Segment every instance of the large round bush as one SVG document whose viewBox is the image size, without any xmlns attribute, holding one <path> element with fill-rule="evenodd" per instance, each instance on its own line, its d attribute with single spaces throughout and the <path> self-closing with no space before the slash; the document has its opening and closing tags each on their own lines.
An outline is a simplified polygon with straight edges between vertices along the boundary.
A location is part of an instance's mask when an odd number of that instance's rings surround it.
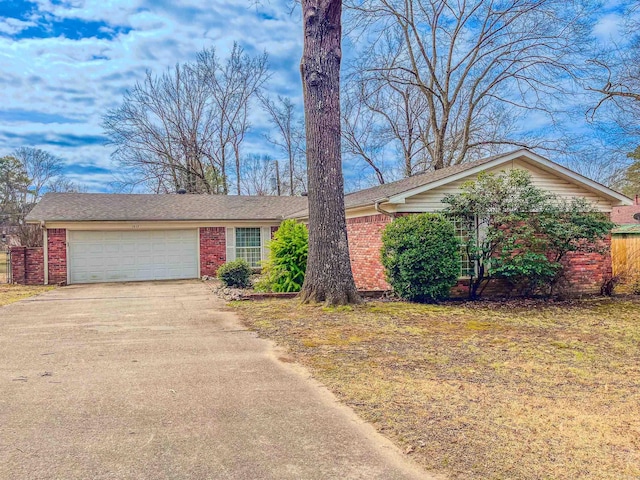
<svg viewBox="0 0 640 480">
<path fill-rule="evenodd" d="M 447 298 L 451 288 L 457 282 L 460 272 L 460 260 L 459 243 L 452 223 L 442 215 L 434 214 L 418 214 L 399 218 L 386 226 L 382 238 L 383 244 L 381 255 L 387 279 L 393 289 L 401 298 L 418 302 L 434 302 Z"/>
</svg>

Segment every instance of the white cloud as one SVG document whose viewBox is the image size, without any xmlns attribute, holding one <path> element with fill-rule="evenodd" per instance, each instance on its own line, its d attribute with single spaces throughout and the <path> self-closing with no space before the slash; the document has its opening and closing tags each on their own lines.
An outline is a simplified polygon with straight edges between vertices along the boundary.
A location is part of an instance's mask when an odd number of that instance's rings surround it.
<svg viewBox="0 0 640 480">
<path fill-rule="evenodd" d="M 23 31 L 28 28 L 36 25 L 33 21 L 25 21 L 13 18 L 4 18 L 0 17 L 0 33 L 11 35 L 15 35 Z"/>
<path fill-rule="evenodd" d="M 624 21 L 624 18 L 622 14 L 616 12 L 612 12 L 601 17 L 596 24 L 593 30 L 593 34 L 597 39 L 606 44 L 612 42 L 619 42 L 622 38 L 622 29 Z"/>
<path fill-rule="evenodd" d="M 49 150 L 74 164 L 113 169 L 109 148 L 95 143 L 66 146 L 61 141 L 71 135 L 94 138 L 102 135 L 101 123 L 103 113 L 121 103 L 122 93 L 144 77 L 145 70 L 150 69 L 157 73 L 179 62 L 190 61 L 202 47 L 215 46 L 223 59 L 234 41 L 239 41 L 253 54 L 266 49 L 271 55 L 274 72 L 271 88 L 276 92 L 299 97 L 301 88 L 291 79 L 297 79 L 302 37 L 298 18 L 289 16 L 284 0 L 271 2 L 259 10 L 250 7 L 250 0 L 209 2 L 197 1 L 181 2 L 179 7 L 171 1 L 141 1 L 77 0 L 53 3 L 48 0 L 38 0 L 38 11 L 29 22 L 14 21 L 0 25 L 13 25 L 9 34 L 14 35 L 44 16 L 50 20 L 67 19 L 107 23 L 102 32 L 118 32 L 119 27 L 131 28 L 110 38 L 84 38 L 77 40 L 60 36 L 44 38 L 17 38 L 0 37 L 0 79 L 3 96 L 2 111 L 27 111 L 62 117 L 67 121 L 42 123 L 35 114 L 33 120 L 7 121 L 0 125 L 0 150 L 7 151 L 23 145 L 24 139 L 40 139 L 42 143 L 35 146 Z M 95 188 L 106 183 L 106 174 L 74 174 L 74 179 Z M 265 118 L 261 113 L 254 118 L 255 126 L 266 126 Z M 255 140 L 247 144 L 247 149 L 261 149 Z"/>
</svg>

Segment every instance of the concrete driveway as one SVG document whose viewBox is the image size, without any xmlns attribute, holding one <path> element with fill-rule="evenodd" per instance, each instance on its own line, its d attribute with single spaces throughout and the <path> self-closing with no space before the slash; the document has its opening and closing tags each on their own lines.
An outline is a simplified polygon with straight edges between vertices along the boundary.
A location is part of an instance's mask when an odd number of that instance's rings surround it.
<svg viewBox="0 0 640 480">
<path fill-rule="evenodd" d="M 224 305 L 214 297 L 204 283 L 190 281 L 74 286 L 62 288 L 0 309 L 0 479 L 405 479 L 430 478 L 405 461 L 398 451 L 300 371 L 277 360 L 270 344 L 241 327 L 234 315 L 223 311 Z"/>
</svg>

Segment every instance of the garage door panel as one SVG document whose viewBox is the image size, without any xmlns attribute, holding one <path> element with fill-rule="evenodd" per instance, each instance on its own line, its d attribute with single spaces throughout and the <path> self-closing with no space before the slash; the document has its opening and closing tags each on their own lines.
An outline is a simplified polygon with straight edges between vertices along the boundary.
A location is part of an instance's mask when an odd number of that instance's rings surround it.
<svg viewBox="0 0 640 480">
<path fill-rule="evenodd" d="M 69 283 L 82 283 L 145 280 L 198 278 L 198 230 L 175 230 L 173 231 L 69 231 Z"/>
</svg>

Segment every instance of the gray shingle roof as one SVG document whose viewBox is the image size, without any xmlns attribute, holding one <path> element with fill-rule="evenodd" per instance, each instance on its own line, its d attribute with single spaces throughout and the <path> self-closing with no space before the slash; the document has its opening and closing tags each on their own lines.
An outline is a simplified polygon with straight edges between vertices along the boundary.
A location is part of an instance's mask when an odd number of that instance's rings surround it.
<svg viewBox="0 0 640 480">
<path fill-rule="evenodd" d="M 514 152 L 488 157 L 477 161 L 456 165 L 433 171 L 426 172 L 393 182 L 373 187 L 348 194 L 345 197 L 345 208 L 351 208 L 373 204 L 377 201 L 382 200 L 449 177 L 495 160 L 501 157 L 509 155 Z"/>
<path fill-rule="evenodd" d="M 209 221 L 258 220 L 280 220 L 284 218 L 299 218 L 308 216 L 307 197 L 249 196 L 197 195 L 186 195 L 168 194 L 162 195 L 140 194 L 70 194 L 52 193 L 46 195 L 27 217 L 27 221 L 139 221 L 148 220 L 153 221 L 204 220 Z M 345 205 L 347 209 L 371 205 L 378 201 L 383 201 L 389 198 L 470 170 L 497 160 L 527 150 L 518 150 L 417 175 L 394 182 L 369 188 L 345 195 Z"/>
<path fill-rule="evenodd" d="M 190 220 L 208 221 L 217 220 L 280 220 L 294 212 L 307 208 L 307 197 L 252 196 L 169 194 L 103 194 L 81 193 L 47 193 L 27 216 L 27 221 L 167 221 Z"/>
<path fill-rule="evenodd" d="M 424 172 L 416 175 L 393 182 L 368 188 L 351 193 L 345 195 L 345 207 L 346 209 L 372 205 L 376 202 L 387 199 L 392 196 L 400 194 L 429 184 L 466 171 L 476 167 L 493 161 L 499 158 L 511 155 L 517 151 L 489 157 L 476 161 L 457 165 L 433 171 Z M 305 208 L 299 211 L 293 212 L 291 216 L 295 218 L 307 217 L 308 212 Z"/>
</svg>

